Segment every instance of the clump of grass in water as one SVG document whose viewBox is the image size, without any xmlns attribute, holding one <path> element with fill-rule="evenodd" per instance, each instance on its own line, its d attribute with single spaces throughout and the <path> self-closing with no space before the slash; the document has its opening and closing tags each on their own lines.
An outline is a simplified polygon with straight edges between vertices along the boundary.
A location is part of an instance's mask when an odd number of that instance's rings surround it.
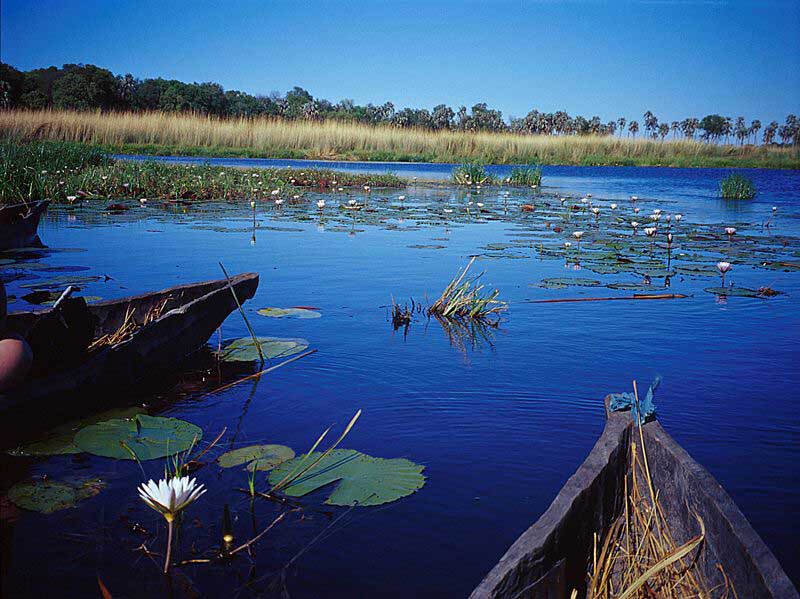
<svg viewBox="0 0 800 599">
<path fill-rule="evenodd" d="M 534 167 L 516 167 L 512 169 L 512 172 L 509 178 L 509 183 L 513 185 L 528 186 L 541 185 L 542 177 L 542 171 L 541 167 L 536 166 Z"/>
<path fill-rule="evenodd" d="M 499 291 L 495 289 L 487 294 L 478 282 L 483 273 L 471 279 L 466 279 L 467 274 L 475 260 L 474 256 L 465 269 L 449 283 L 439 298 L 428 310 L 428 315 L 443 318 L 459 318 L 481 320 L 487 321 L 493 316 L 497 316 L 507 308 L 507 304 L 497 299 Z"/>
<path fill-rule="evenodd" d="M 452 183 L 459 185 L 491 184 L 493 180 L 491 176 L 487 174 L 483 165 L 476 163 L 467 163 L 459 166 L 454 169 L 452 175 Z"/>
<path fill-rule="evenodd" d="M 757 192 L 756 188 L 751 179 L 737 173 L 733 173 L 720 182 L 720 194 L 722 198 L 729 199 L 751 199 L 755 197 Z"/>
</svg>

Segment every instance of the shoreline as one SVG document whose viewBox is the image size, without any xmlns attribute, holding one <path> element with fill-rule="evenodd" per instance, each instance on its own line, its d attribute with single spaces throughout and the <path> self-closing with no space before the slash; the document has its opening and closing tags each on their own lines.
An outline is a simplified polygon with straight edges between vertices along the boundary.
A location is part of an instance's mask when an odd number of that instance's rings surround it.
<svg viewBox="0 0 800 599">
<path fill-rule="evenodd" d="M 447 159 L 438 160 L 424 154 L 412 155 L 402 153 L 386 156 L 386 152 L 368 153 L 355 153 L 347 152 L 335 155 L 318 155 L 311 151 L 290 150 L 284 151 L 267 151 L 254 148 L 222 146 L 186 146 L 162 144 L 87 144 L 110 154 L 181 158 L 222 158 L 277 160 L 299 160 L 330 163 L 363 163 L 398 165 L 431 164 L 454 167 L 472 161 L 466 158 L 460 161 Z M 800 170 L 800 152 L 797 157 L 777 161 L 742 158 L 695 158 L 679 159 L 666 163 L 640 158 L 620 158 L 610 154 L 602 160 L 521 162 L 511 161 L 480 163 L 485 166 L 511 167 L 518 166 L 558 166 L 601 167 L 717 169 L 722 170 L 736 169 L 751 170 Z"/>
</svg>

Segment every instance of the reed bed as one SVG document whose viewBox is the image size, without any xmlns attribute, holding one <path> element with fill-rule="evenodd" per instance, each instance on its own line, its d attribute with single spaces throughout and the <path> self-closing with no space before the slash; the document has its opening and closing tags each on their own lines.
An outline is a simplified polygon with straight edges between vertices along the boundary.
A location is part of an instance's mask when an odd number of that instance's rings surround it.
<svg viewBox="0 0 800 599">
<path fill-rule="evenodd" d="M 624 165 L 799 168 L 800 150 L 796 148 L 769 146 L 726 146 L 689 140 L 664 141 L 608 136 L 543 136 L 480 132 L 436 131 L 369 125 L 337 121 L 290 121 L 265 118 L 223 118 L 190 114 L 161 113 L 124 113 L 76 112 L 52 110 L 0 110 L 0 135 L 26 139 L 42 139 L 88 143 L 119 151 L 150 153 L 174 153 L 198 155 L 230 155 L 297 158 L 461 162 L 477 162 L 497 164 L 537 164 Z"/>
<path fill-rule="evenodd" d="M 634 439 L 631 444 L 631 479 L 626 480 L 625 511 L 614 523 L 599 547 L 597 534 L 594 541 L 593 556 L 587 591 L 587 599 L 651 599 L 655 597 L 666 599 L 725 599 L 738 597 L 721 564 L 716 564 L 723 582 L 715 586 L 711 585 L 697 564 L 701 557 L 706 529 L 701 518 L 697 515 L 698 533 L 681 545 L 675 541 L 659 500 L 659 490 L 655 489 L 650 473 L 645 444 L 640 425 L 637 424 L 639 445 Z M 634 385 L 637 406 L 638 394 Z"/>
<path fill-rule="evenodd" d="M 720 182 L 720 196 L 725 199 L 752 199 L 756 196 L 757 192 L 755 185 L 750 179 L 738 173 L 733 173 Z"/>
</svg>

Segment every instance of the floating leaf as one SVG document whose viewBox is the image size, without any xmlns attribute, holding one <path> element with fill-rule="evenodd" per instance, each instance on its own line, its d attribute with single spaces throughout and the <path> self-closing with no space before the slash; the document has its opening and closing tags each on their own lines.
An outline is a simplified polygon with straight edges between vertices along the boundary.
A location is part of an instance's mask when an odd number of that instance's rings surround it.
<svg viewBox="0 0 800 599">
<path fill-rule="evenodd" d="M 76 454 L 82 451 L 73 443 L 76 432 L 87 426 L 112 419 L 128 419 L 144 412 L 144 408 L 138 407 L 111 410 L 86 418 L 73 421 L 57 427 L 45 434 L 41 439 L 21 447 L 10 453 L 19 456 L 39 456 Z"/>
<path fill-rule="evenodd" d="M 113 419 L 97 423 L 81 429 L 74 437 L 74 443 L 82 451 L 100 456 L 118 459 L 134 459 L 134 455 L 141 461 L 165 457 L 189 449 L 193 443 L 202 438 L 202 432 L 200 428 L 188 422 L 173 418 L 155 417 L 142 414 L 130 419 Z"/>
<path fill-rule="evenodd" d="M 285 308 L 269 307 L 258 310 L 258 314 L 268 317 L 277 318 L 289 318 L 312 319 L 321 317 L 321 313 L 305 308 Z"/>
<path fill-rule="evenodd" d="M 244 464 L 248 464 L 248 470 L 252 470 L 254 465 L 257 470 L 269 470 L 282 463 L 295 457 L 295 452 L 287 446 L 274 444 L 266 444 L 262 445 L 254 445 L 233 450 L 224 453 L 218 459 L 219 465 L 223 468 L 230 468 Z"/>
<path fill-rule="evenodd" d="M 771 297 L 780 293 L 770 289 L 766 292 L 766 288 L 757 290 L 739 287 L 712 287 L 704 289 L 706 292 L 725 297 L 740 297 L 763 298 Z"/>
<path fill-rule="evenodd" d="M 559 277 L 555 278 L 547 278 L 542 280 L 539 286 L 545 288 L 559 289 L 571 286 L 599 286 L 600 282 L 594 279 L 582 278 L 570 278 L 566 277 L 564 278 Z"/>
<path fill-rule="evenodd" d="M 258 340 L 265 358 L 269 359 L 290 356 L 301 352 L 308 348 L 308 341 L 304 339 L 265 337 L 259 337 Z M 248 362 L 260 360 L 258 350 L 250 336 L 235 340 L 224 347 L 219 354 L 219 358 L 224 361 L 241 361 Z"/>
<path fill-rule="evenodd" d="M 8 499 L 20 508 L 47 514 L 72 507 L 79 501 L 97 495 L 104 486 L 102 482 L 95 480 L 91 480 L 71 482 L 62 482 L 41 479 L 17 483 L 8 490 Z"/>
<path fill-rule="evenodd" d="M 392 502 L 416 492 L 425 484 L 425 478 L 422 472 L 425 467 L 405 459 L 384 459 L 369 456 L 354 450 L 337 449 L 332 451 L 316 465 L 283 490 L 288 496 L 303 496 L 334 482 L 338 483 L 325 502 L 332 505 L 351 506 L 351 505 L 372 506 Z M 270 485 L 276 484 L 292 471 L 305 456 L 301 455 L 280 465 L 269 474 Z M 307 463 L 312 463 L 323 454 L 314 451 Z"/>
</svg>

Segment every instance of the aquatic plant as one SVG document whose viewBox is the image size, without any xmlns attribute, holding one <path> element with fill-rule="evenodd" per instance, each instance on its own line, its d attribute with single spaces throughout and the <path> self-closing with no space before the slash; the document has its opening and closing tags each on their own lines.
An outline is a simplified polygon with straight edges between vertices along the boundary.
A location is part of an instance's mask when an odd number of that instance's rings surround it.
<svg viewBox="0 0 800 599">
<path fill-rule="evenodd" d="M 722 283 L 721 285 L 724 289 L 725 285 L 725 276 L 732 268 L 732 263 L 725 261 L 721 261 L 716 263 L 716 269 L 721 273 Z"/>
<path fill-rule="evenodd" d="M 186 477 L 174 477 L 167 480 L 162 479 L 157 484 L 151 479 L 147 484 L 143 484 L 138 489 L 140 498 L 152 509 L 162 514 L 168 524 L 168 538 L 163 572 L 167 574 L 170 564 L 174 520 L 178 514 L 205 493 L 204 485 L 196 483 L 196 479 L 190 479 Z"/>
<path fill-rule="evenodd" d="M 454 168 L 451 179 L 454 184 L 459 185 L 476 185 L 487 184 L 493 182 L 492 177 L 486 173 L 485 167 L 481 164 L 477 163 L 466 163 Z"/>
<path fill-rule="evenodd" d="M 447 286 L 435 303 L 428 308 L 428 315 L 449 318 L 464 318 L 484 320 L 507 309 L 507 303 L 497 300 L 499 293 L 496 289 L 488 293 L 483 293 L 484 286 L 479 284 L 478 281 L 483 273 L 471 279 L 465 279 L 469 270 L 475 261 L 474 256 L 463 271 L 456 275 Z"/>
<path fill-rule="evenodd" d="M 334 184 L 343 188 L 370 184 L 382 187 L 400 187 L 405 184 L 400 178 L 390 175 L 346 174 L 322 169 L 266 169 L 250 170 L 202 165 L 186 165 L 148 161 L 139 162 L 112 160 L 97 148 L 82 144 L 59 142 L 24 142 L 7 139 L 0 141 L 0 201 L 7 203 L 29 202 L 45 199 L 73 204 L 78 201 L 101 199 L 138 200 L 139 206 L 146 206 L 148 198 L 173 202 L 215 199 L 248 201 L 255 212 L 257 202 L 270 199 L 279 207 L 286 201 L 280 194 L 296 198 L 303 189 L 330 189 Z M 126 204 L 118 203 L 120 208 L 126 208 Z"/>
<path fill-rule="evenodd" d="M 720 182 L 720 196 L 725 199 L 751 199 L 755 197 L 757 192 L 756 188 L 751 179 L 737 173 L 733 173 Z"/>
<path fill-rule="evenodd" d="M 537 186 L 541 185 L 542 179 L 542 169 L 538 165 L 533 167 L 514 167 L 509 178 L 509 183 L 513 185 L 532 186 Z"/>
</svg>

